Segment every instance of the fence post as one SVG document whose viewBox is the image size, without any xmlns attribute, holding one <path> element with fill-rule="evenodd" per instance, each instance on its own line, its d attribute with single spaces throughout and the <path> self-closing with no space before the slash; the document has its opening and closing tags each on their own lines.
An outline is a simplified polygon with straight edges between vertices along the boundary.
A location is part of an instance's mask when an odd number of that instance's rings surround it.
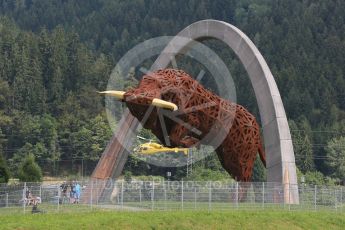
<svg viewBox="0 0 345 230">
<path fill-rule="evenodd" d="M 123 190 L 124 185 L 124 181 L 122 179 L 121 188 L 121 209 L 123 209 L 123 202 L 124 188 Z"/>
<path fill-rule="evenodd" d="M 196 209 L 197 193 L 196 195 L 196 187 L 194 184 L 194 209 Z"/>
<path fill-rule="evenodd" d="M 337 196 L 336 189 L 337 188 L 334 188 L 334 196 L 335 208 L 336 212 L 337 210 L 337 197 L 336 194 Z"/>
<path fill-rule="evenodd" d="M 342 212 L 343 206 L 343 191 L 341 186 L 340 189 L 340 205 L 341 203 L 340 207 L 340 211 Z"/>
<path fill-rule="evenodd" d="M 289 182 L 288 184 L 289 188 L 288 186 L 289 191 L 288 189 L 289 195 L 289 199 L 288 197 L 289 205 L 289 211 L 291 211 L 291 187 Z"/>
<path fill-rule="evenodd" d="M 94 182 L 91 178 L 91 182 L 90 197 L 90 207 L 92 210 L 93 198 L 93 182 Z"/>
<path fill-rule="evenodd" d="M 265 184 L 266 183 L 262 182 L 262 208 L 264 208 L 265 204 Z"/>
<path fill-rule="evenodd" d="M 40 184 L 39 196 L 42 200 L 42 184 Z"/>
<path fill-rule="evenodd" d="M 236 208 L 238 208 L 238 199 L 239 195 L 238 197 L 239 193 L 238 195 L 239 191 L 239 184 L 240 183 L 236 182 L 236 186 L 235 195 Z"/>
<path fill-rule="evenodd" d="M 142 194 L 141 189 L 142 185 L 143 184 L 139 183 L 139 203 L 141 207 L 142 198 Z"/>
<path fill-rule="evenodd" d="M 210 183 L 209 188 L 209 208 L 208 206 L 210 212 L 211 209 L 212 195 L 212 187 Z"/>
<path fill-rule="evenodd" d="M 184 184 L 182 179 L 181 184 L 181 208 L 183 211 L 184 207 L 184 202 L 183 204 L 184 200 L 183 202 L 184 196 L 184 192 L 183 194 L 184 190 Z"/>
<path fill-rule="evenodd" d="M 163 184 L 164 182 L 163 186 L 164 184 L 164 207 L 166 211 L 167 209 L 167 196 L 166 187 L 166 183 L 164 180 Z"/>
<path fill-rule="evenodd" d="M 98 206 L 99 195 L 98 180 L 97 178 L 96 180 L 96 206 Z M 117 185 L 115 182 L 115 187 Z"/>
<path fill-rule="evenodd" d="M 314 188 L 314 209 L 316 212 L 317 202 L 316 196 L 317 194 L 317 185 L 315 185 Z"/>
<path fill-rule="evenodd" d="M 151 210 L 155 209 L 154 208 L 154 191 L 155 193 L 154 188 L 154 178 L 152 181 L 152 185 L 151 200 Z"/>
<path fill-rule="evenodd" d="M 6 193 L 6 207 L 8 207 L 8 193 Z"/>
<path fill-rule="evenodd" d="M 25 215 L 26 203 L 26 190 L 27 190 L 26 186 L 26 182 L 24 182 L 23 195 L 22 193 L 23 207 L 23 211 Z"/>
<path fill-rule="evenodd" d="M 59 213 L 60 205 L 60 198 L 61 196 L 59 186 L 57 188 L 57 192 L 58 196 L 57 194 L 58 197 L 57 202 L 57 207 Z"/>
</svg>

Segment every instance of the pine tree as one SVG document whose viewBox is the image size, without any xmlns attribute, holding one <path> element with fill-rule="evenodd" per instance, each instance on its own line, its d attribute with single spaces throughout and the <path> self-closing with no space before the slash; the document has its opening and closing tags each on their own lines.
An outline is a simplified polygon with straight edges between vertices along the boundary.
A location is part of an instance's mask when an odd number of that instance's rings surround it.
<svg viewBox="0 0 345 230">
<path fill-rule="evenodd" d="M 344 180 L 345 176 L 345 136 L 342 136 L 338 138 L 334 138 L 327 143 L 326 151 L 327 155 L 326 154 L 327 158 L 325 161 L 325 163 L 331 173 L 330 175 L 337 178 Z"/>
<path fill-rule="evenodd" d="M 252 181 L 257 182 L 263 182 L 267 181 L 266 178 L 266 170 L 259 156 L 257 156 L 255 161 L 254 166 L 252 178 Z"/>
<path fill-rule="evenodd" d="M 50 53 L 45 55 L 49 55 L 49 60 L 46 67 L 47 71 L 45 74 L 45 77 L 47 80 L 46 86 L 48 91 L 50 92 L 48 96 L 49 96 L 48 100 L 53 103 L 54 107 L 58 106 L 62 101 L 64 97 L 64 93 L 63 86 L 64 76 L 66 75 L 67 63 L 67 59 L 66 46 L 67 48 L 65 33 L 63 27 L 59 27 L 55 29 L 50 37 L 48 44 L 49 49 L 48 49 Z"/>
<path fill-rule="evenodd" d="M 291 121 L 289 123 L 290 128 L 292 132 L 292 138 L 295 156 L 296 166 L 300 169 L 302 173 L 306 173 L 306 172 L 315 170 L 315 166 L 313 156 L 312 146 L 311 141 L 308 134 L 309 132 L 308 126 L 306 125 L 305 120 L 302 120 L 300 126 L 304 128 L 299 129 L 295 122 Z"/>
<path fill-rule="evenodd" d="M 301 168 L 302 172 L 314 171 L 315 170 L 315 166 L 313 158 L 313 154 L 312 147 L 310 139 L 308 135 L 305 135 L 303 142 L 303 148 L 301 154 L 300 152 L 300 156 L 302 156 L 302 166 Z"/>
<path fill-rule="evenodd" d="M 17 61 L 17 70 L 14 81 L 13 86 L 13 90 L 15 91 L 14 104 L 15 108 L 20 110 L 24 110 L 31 113 L 38 114 L 44 112 L 45 104 L 45 94 L 42 79 L 40 66 L 39 62 L 38 57 L 30 57 L 29 51 L 27 47 L 22 47 L 21 53 Z"/>
</svg>

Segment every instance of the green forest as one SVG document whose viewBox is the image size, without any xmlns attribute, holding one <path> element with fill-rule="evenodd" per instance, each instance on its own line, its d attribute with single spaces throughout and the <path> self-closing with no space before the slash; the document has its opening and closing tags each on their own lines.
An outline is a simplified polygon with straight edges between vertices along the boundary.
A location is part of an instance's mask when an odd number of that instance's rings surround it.
<svg viewBox="0 0 345 230">
<path fill-rule="evenodd" d="M 109 75 L 119 59 L 136 44 L 157 36 L 174 35 L 193 22 L 204 19 L 216 19 L 228 22 L 239 28 L 248 35 L 264 56 L 274 76 L 280 91 L 290 125 L 299 175 L 304 174 L 308 184 L 344 183 L 345 171 L 345 2 L 341 0 L 162 0 L 85 0 L 81 1 L 67 0 L 1 0 L 0 5 L 0 174 L 20 178 L 26 162 L 35 160 L 45 176 L 66 176 L 80 172 L 89 176 L 112 135 L 105 113 L 104 99 L 95 92 L 106 89 Z M 220 44 L 210 41 L 209 45 L 226 62 L 236 83 L 238 101 L 259 118 L 255 97 L 247 75 L 238 60 Z M 215 154 L 207 159 L 196 164 L 190 179 L 215 179 L 229 177 L 221 167 Z M 166 176 L 167 169 L 151 166 L 130 156 L 125 168 L 125 175 L 153 175 Z M 173 172 L 173 179 L 186 178 L 185 167 L 168 169 Z M 262 165 L 256 164 L 253 180 L 263 180 Z M 4 175 L 0 180 L 8 181 Z"/>
</svg>

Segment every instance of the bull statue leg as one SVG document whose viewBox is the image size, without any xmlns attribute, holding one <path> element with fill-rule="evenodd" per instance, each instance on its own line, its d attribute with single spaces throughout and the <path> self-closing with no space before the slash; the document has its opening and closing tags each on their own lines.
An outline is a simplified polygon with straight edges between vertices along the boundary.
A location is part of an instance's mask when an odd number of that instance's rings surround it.
<svg viewBox="0 0 345 230">
<path fill-rule="evenodd" d="M 252 174 L 254 166 L 255 158 L 258 153 L 264 165 L 266 164 L 265 154 L 263 149 L 260 135 L 259 126 L 254 117 L 241 107 L 238 105 L 236 116 L 230 131 L 222 145 L 217 148 L 216 152 L 224 169 L 234 178 L 240 183 L 238 199 L 240 201 L 244 201 L 247 195 L 247 186 L 240 182 L 246 182 L 251 181 Z"/>
</svg>

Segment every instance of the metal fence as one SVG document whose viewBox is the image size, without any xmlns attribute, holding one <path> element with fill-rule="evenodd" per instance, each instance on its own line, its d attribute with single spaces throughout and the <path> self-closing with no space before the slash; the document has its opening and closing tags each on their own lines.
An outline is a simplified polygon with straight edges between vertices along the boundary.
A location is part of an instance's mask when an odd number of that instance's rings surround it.
<svg viewBox="0 0 345 230">
<path fill-rule="evenodd" d="M 122 181 L 81 181 L 81 195 L 78 201 L 75 196 L 69 185 L 65 192 L 60 184 L 22 183 L 12 185 L 0 184 L 0 214 L 18 212 L 24 213 L 39 212 L 72 212 L 99 209 L 130 210 L 137 211 L 144 210 L 207 210 L 256 209 L 310 210 L 316 211 L 321 210 L 329 210 L 343 212 L 344 208 L 345 189 L 341 186 L 328 187 L 311 185 L 288 186 L 276 183 L 227 183 L 216 181 L 203 182 L 193 181 L 137 181 L 129 183 Z M 298 189 L 299 199 L 298 204 L 292 204 L 286 200 L 286 188 L 291 189 Z M 28 198 L 28 191 L 31 192 Z"/>
</svg>

